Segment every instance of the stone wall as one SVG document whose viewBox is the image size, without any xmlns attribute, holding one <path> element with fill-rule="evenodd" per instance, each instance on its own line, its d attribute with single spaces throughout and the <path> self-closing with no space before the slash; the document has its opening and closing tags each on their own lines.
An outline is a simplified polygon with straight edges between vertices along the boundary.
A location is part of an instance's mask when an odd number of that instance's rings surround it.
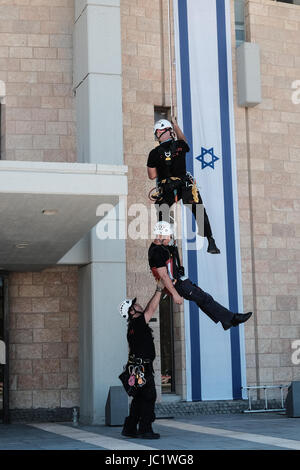
<svg viewBox="0 0 300 470">
<path fill-rule="evenodd" d="M 269 0 L 246 0 L 246 40 L 259 43 L 261 47 L 262 104 L 250 109 L 240 108 L 237 103 L 234 9 L 234 0 L 231 0 L 233 70 L 234 82 L 234 100 L 238 181 L 240 233 L 244 311 L 254 310 L 253 319 L 245 325 L 247 380 L 248 384 L 263 384 L 284 383 L 299 378 L 298 367 L 291 362 L 293 340 L 300 338 L 299 315 L 299 222 L 299 147 L 299 118 L 300 106 L 292 103 L 292 83 L 300 78 L 300 44 L 299 33 L 300 7 Z M 147 181 L 145 165 L 148 152 L 153 146 L 152 126 L 154 105 L 170 105 L 168 51 L 168 33 L 166 5 L 158 1 L 151 2 L 151 7 L 143 0 L 122 0 L 122 15 L 124 139 L 125 161 L 129 168 L 129 204 L 142 202 L 149 205 L 147 194 L 154 183 Z M 146 251 L 149 242 L 127 240 L 127 275 L 129 296 L 139 292 L 141 303 L 146 303 L 152 292 L 151 276 L 146 272 L 147 266 Z M 183 323 L 181 314 L 175 322 L 176 326 L 175 335 L 181 360 L 180 376 L 178 389 L 184 389 Z M 159 323 L 155 328 L 156 344 L 159 349 Z"/>
<path fill-rule="evenodd" d="M 45 408 L 69 408 L 79 405 L 78 353 L 78 276 L 77 267 L 60 266 L 33 273 L 9 273 L 10 311 L 10 409 Z"/>
<path fill-rule="evenodd" d="M 293 103 L 292 98 L 294 81 L 300 78 L 300 7 L 270 0 L 247 0 L 246 5 L 246 27 L 247 41 L 259 43 L 261 50 L 262 104 L 246 110 L 236 107 L 236 128 L 238 163 L 239 195 L 244 301 L 245 311 L 254 310 L 255 314 L 252 322 L 245 324 L 247 356 L 247 383 L 266 384 L 286 383 L 299 378 L 299 366 L 292 363 L 292 342 L 300 337 L 299 288 L 300 274 L 300 234 L 299 227 L 300 189 L 299 185 L 300 165 L 300 106 Z"/>
<path fill-rule="evenodd" d="M 247 40 L 260 43 L 263 103 L 250 109 L 239 108 L 237 104 L 233 1 L 231 0 L 236 138 L 244 311 L 254 310 L 253 319 L 245 324 L 247 384 L 273 384 L 299 379 L 299 367 L 291 363 L 292 341 L 300 338 L 299 290 L 300 262 L 300 192 L 299 188 L 300 124 L 300 106 L 292 102 L 293 82 L 300 80 L 300 6 L 265 0 L 246 0 L 246 18 Z M 74 16 L 74 0 L 13 0 L 0 3 L 0 78 L 6 85 L 5 111 L 6 151 L 2 158 L 17 160 L 57 161 L 76 161 L 74 100 L 72 92 L 72 35 Z M 11 333 L 10 371 L 11 379 L 11 407 L 19 409 L 69 407 L 78 405 L 77 267 L 58 266 L 39 273 L 10 273 Z M 147 194 L 154 184 L 147 179 L 146 165 L 148 153 L 155 144 L 153 136 L 154 105 L 171 105 L 169 74 L 167 1 L 159 0 L 121 0 L 121 15 L 123 87 L 124 159 L 128 167 L 128 208 L 133 204 L 142 204 L 151 209 Z M 137 296 L 140 303 L 145 306 L 156 288 L 146 262 L 149 239 L 137 240 L 127 239 L 127 296 Z M 184 337 L 183 313 L 180 309 L 175 316 L 176 391 L 183 394 L 185 388 Z M 158 391 L 160 374 L 159 321 L 153 325 L 158 359 L 155 363 Z M 175 73 L 173 68 L 173 99 L 176 106 Z"/>
<path fill-rule="evenodd" d="M 155 186 L 155 182 L 148 180 L 146 166 L 148 155 L 150 151 L 156 144 L 153 133 L 154 117 L 154 106 L 170 106 L 171 102 L 170 89 L 170 82 L 168 22 L 167 2 L 159 0 L 121 0 L 122 38 L 123 107 L 124 133 L 124 161 L 128 168 L 128 208 L 133 204 L 143 204 L 150 211 L 151 204 L 148 198 L 149 191 Z M 138 301 L 145 306 L 155 291 L 155 283 L 149 270 L 147 255 L 151 238 L 144 240 L 127 240 L 127 295 L 130 297 L 138 295 Z M 178 355 L 177 366 L 181 368 L 176 373 L 177 389 L 182 392 L 183 386 L 185 365 L 182 356 L 183 327 L 182 312 L 178 311 L 175 315 L 175 348 Z M 159 329 L 159 316 L 155 315 L 158 319 L 157 323 L 152 323 L 155 339 L 157 358 L 155 365 L 157 385 L 160 393 L 160 352 Z M 173 78 L 173 99 L 176 105 L 175 80 L 175 71 L 173 66 L 172 74 Z M 173 23 L 171 10 L 171 33 Z M 149 224 L 149 238 L 151 233 Z"/>
<path fill-rule="evenodd" d="M 75 125 L 74 100 L 72 90 L 72 35 L 74 19 L 74 0 L 12 0 L 0 3 L 0 79 L 6 84 L 5 115 L 5 147 L 2 152 L 2 159 L 40 161 L 76 161 L 75 142 Z"/>
<path fill-rule="evenodd" d="M 5 138 L 2 146 L 1 159 L 13 160 L 76 162 L 76 143 L 74 98 L 72 88 L 72 73 L 73 51 L 72 36 L 74 20 L 74 0 L 11 0 L 7 2 L 0 2 L 0 79 L 5 83 L 6 93 L 3 103 Z M 10 303 L 10 407 L 14 409 L 71 407 L 79 404 L 78 357 L 77 267 L 66 267 L 60 266 L 37 273 L 10 273 L 9 283 Z"/>
</svg>

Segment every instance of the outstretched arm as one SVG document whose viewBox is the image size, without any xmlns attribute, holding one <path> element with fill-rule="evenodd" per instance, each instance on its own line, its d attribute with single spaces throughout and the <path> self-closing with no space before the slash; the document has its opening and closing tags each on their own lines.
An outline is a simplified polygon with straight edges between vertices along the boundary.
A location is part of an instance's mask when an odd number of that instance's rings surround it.
<svg viewBox="0 0 300 470">
<path fill-rule="evenodd" d="M 163 283 L 166 288 L 172 295 L 175 303 L 177 304 L 181 304 L 183 303 L 183 299 L 178 293 L 175 288 L 169 275 L 166 267 L 159 267 L 161 268 L 157 268 L 157 272 L 159 275 Z"/>
<path fill-rule="evenodd" d="M 177 139 L 180 140 L 185 140 L 183 141 L 187 142 L 187 140 L 185 136 L 180 128 L 177 123 L 177 119 L 174 117 L 172 117 L 171 122 L 173 126 L 173 128 L 177 136 Z"/>
<path fill-rule="evenodd" d="M 162 291 L 163 290 L 161 287 L 157 287 L 157 288 L 153 296 L 149 301 L 144 313 L 144 316 L 146 323 L 150 323 L 149 322 L 154 314 L 159 305 L 160 300 Z"/>
</svg>

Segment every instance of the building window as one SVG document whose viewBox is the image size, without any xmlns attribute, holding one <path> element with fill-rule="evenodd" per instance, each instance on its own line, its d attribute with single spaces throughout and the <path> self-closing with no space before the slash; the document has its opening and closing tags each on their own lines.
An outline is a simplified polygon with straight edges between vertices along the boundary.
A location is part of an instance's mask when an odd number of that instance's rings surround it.
<svg viewBox="0 0 300 470">
<path fill-rule="evenodd" d="M 161 300 L 159 308 L 160 316 L 160 341 L 161 363 L 161 387 L 162 393 L 175 393 L 175 364 L 174 341 L 173 307 L 173 303 L 171 297 L 167 296 L 166 298 Z"/>
<path fill-rule="evenodd" d="M 245 1 L 243 0 L 235 0 L 234 6 L 235 16 L 235 29 L 236 43 L 236 47 L 240 46 L 245 40 Z"/>
<path fill-rule="evenodd" d="M 300 5 L 300 0 L 273 0 L 278 2 L 281 3 L 285 3 L 297 5 Z"/>
<path fill-rule="evenodd" d="M 155 122 L 161 119 L 165 119 L 170 120 L 171 118 L 171 109 L 170 107 L 160 106 L 155 106 L 154 109 L 154 122 Z"/>
</svg>

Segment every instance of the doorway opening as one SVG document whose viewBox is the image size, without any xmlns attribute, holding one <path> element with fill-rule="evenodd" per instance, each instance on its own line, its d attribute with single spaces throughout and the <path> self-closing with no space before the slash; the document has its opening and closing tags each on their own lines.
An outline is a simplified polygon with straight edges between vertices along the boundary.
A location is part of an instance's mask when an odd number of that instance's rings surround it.
<svg viewBox="0 0 300 470">
<path fill-rule="evenodd" d="M 161 300 L 160 305 L 160 339 L 161 361 L 161 385 L 162 393 L 175 393 L 175 372 L 174 349 L 174 336 L 173 313 L 173 304 L 171 296 L 167 296 Z"/>
<path fill-rule="evenodd" d="M 8 275 L 0 272 L 0 421 L 7 423 L 9 422 L 9 392 L 8 353 L 8 336 L 9 332 L 8 317 Z"/>
</svg>

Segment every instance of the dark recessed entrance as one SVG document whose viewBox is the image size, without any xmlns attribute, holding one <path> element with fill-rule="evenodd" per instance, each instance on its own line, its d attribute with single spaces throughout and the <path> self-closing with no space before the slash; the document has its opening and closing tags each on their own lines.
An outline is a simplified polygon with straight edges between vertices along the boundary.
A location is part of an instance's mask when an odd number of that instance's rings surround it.
<svg viewBox="0 0 300 470">
<path fill-rule="evenodd" d="M 161 361 L 161 379 L 162 393 L 175 393 L 175 376 L 174 353 L 174 341 L 173 310 L 173 303 L 171 297 L 167 296 L 166 298 L 161 300 L 160 305 L 160 339 Z"/>
<path fill-rule="evenodd" d="M 9 374 L 8 370 L 9 366 L 8 355 L 9 333 L 8 314 L 8 274 L 0 272 L 0 421 L 7 423 L 9 422 Z"/>
</svg>

